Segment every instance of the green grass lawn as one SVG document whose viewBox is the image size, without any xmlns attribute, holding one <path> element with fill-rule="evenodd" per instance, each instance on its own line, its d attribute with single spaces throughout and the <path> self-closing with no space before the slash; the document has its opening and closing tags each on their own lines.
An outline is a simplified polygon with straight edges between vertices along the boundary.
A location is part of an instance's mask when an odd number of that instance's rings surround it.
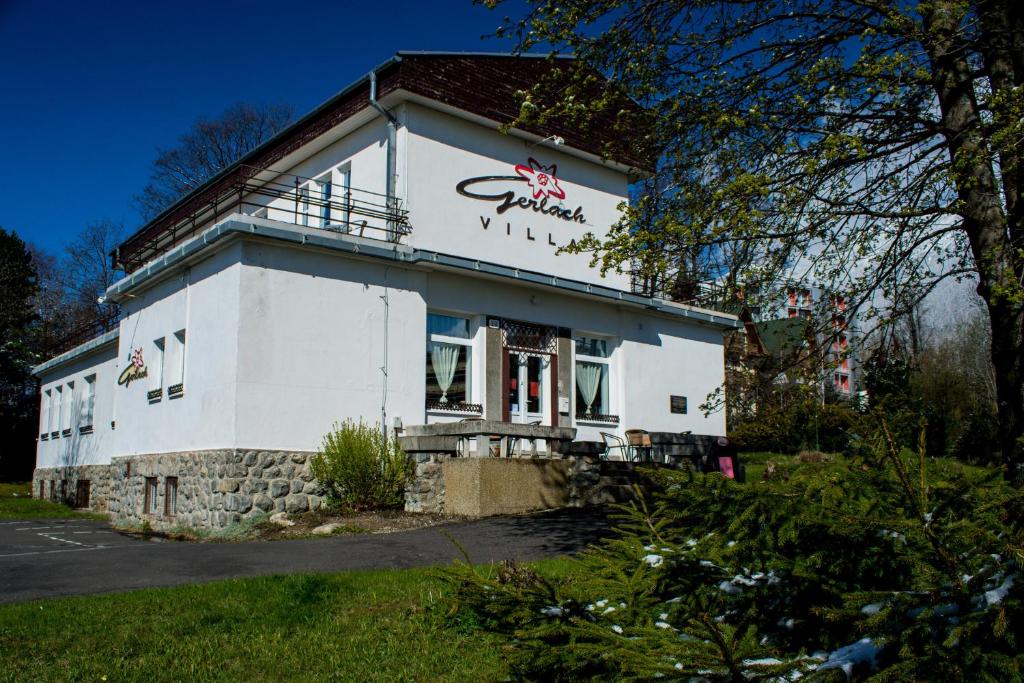
<svg viewBox="0 0 1024 683">
<path fill-rule="evenodd" d="M 32 498 L 31 483 L 0 483 L 0 520 L 7 519 L 56 518 L 86 517 L 106 519 L 105 515 L 98 515 L 94 513 L 80 513 L 64 505 Z"/>
<path fill-rule="evenodd" d="M 498 640 L 478 632 L 469 635 L 446 623 L 445 586 L 433 569 L 350 572 L 331 575 L 308 574 L 241 579 L 173 589 L 155 589 L 101 596 L 55 599 L 0 607 L 0 681 L 293 681 L 316 680 L 369 681 L 501 681 L 506 675 Z M 544 573 L 554 574 L 568 570 L 567 560 L 551 560 L 535 565 Z"/>
</svg>

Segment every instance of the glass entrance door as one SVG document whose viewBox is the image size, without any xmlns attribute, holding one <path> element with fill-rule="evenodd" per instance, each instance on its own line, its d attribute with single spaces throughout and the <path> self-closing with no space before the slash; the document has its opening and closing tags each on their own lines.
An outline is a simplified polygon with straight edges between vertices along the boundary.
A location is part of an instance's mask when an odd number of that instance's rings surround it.
<svg viewBox="0 0 1024 683">
<path fill-rule="evenodd" d="M 548 357 L 544 355 L 512 351 L 509 355 L 508 399 L 510 422 L 546 424 L 545 416 L 547 409 L 546 374 L 550 362 Z"/>
</svg>

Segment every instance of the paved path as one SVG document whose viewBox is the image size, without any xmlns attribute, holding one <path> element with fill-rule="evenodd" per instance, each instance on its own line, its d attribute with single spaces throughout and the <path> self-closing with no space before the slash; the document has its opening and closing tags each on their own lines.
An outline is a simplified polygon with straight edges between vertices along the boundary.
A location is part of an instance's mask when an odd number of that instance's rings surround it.
<svg viewBox="0 0 1024 683">
<path fill-rule="evenodd" d="M 451 534 L 475 563 L 510 559 L 531 560 L 577 552 L 607 534 L 612 524 L 601 512 L 569 509 L 527 516 L 494 518 L 388 534 L 347 536 L 303 540 L 232 543 L 195 543 L 146 541 L 119 534 L 104 522 L 81 520 L 0 521 L 0 604 L 67 595 L 90 594 L 197 583 L 236 577 L 309 571 L 330 572 L 356 569 L 420 567 L 447 564 L 462 554 L 445 534 Z"/>
</svg>

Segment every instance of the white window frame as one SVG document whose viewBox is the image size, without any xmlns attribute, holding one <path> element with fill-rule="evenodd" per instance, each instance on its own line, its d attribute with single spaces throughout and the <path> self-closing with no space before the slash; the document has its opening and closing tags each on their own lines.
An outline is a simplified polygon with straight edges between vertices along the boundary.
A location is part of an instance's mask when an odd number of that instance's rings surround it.
<svg viewBox="0 0 1024 683">
<path fill-rule="evenodd" d="M 52 389 L 46 389 L 43 393 L 42 398 L 41 421 L 41 434 L 45 434 L 48 437 L 51 431 L 52 411 Z"/>
<path fill-rule="evenodd" d="M 348 232 L 350 228 L 352 195 L 351 188 L 351 164 L 346 162 L 319 175 L 302 184 L 299 189 L 299 196 L 302 217 L 299 222 L 302 226 L 325 228 L 341 225 L 342 232 Z M 326 201 L 326 206 L 317 206 L 316 216 L 311 215 L 311 197 L 319 202 Z M 323 194 L 323 188 L 326 184 L 330 189 L 330 194 L 325 198 Z M 333 219 L 340 213 L 338 222 Z M 335 205 L 339 202 L 342 204 L 340 209 Z"/>
<path fill-rule="evenodd" d="M 574 404 L 577 390 L 576 377 L 578 363 L 583 362 L 604 366 L 605 372 L 606 412 L 597 411 L 594 415 L 616 415 L 615 394 L 613 390 L 614 370 L 612 359 L 614 348 L 613 338 L 581 331 L 573 334 L 573 390 Z M 603 341 L 605 345 L 605 356 L 595 356 L 577 351 L 577 342 L 582 339 L 589 339 Z M 611 424 L 617 421 L 604 420 L 597 417 L 588 418 L 579 416 L 580 410 L 585 410 L 585 406 L 573 405 L 573 419 L 579 422 L 588 423 Z"/>
<path fill-rule="evenodd" d="M 184 384 L 185 368 L 185 355 L 187 338 L 185 329 L 180 329 L 169 336 L 171 347 L 169 362 L 169 372 L 167 380 L 168 388 L 180 384 Z"/>
<path fill-rule="evenodd" d="M 79 417 L 79 429 L 92 427 L 94 422 L 96 375 L 95 373 L 83 377 L 84 384 Z"/>
<path fill-rule="evenodd" d="M 166 337 L 160 337 L 153 340 L 153 354 L 154 370 L 151 388 L 152 390 L 163 389 L 164 385 L 164 373 L 166 350 Z"/>
<path fill-rule="evenodd" d="M 325 228 L 331 224 L 332 208 L 331 204 L 334 185 L 333 169 L 315 178 L 311 182 L 311 195 L 318 201 L 324 204 L 317 207 L 316 227 Z M 327 189 L 326 194 L 324 189 L 326 186 Z"/>
<path fill-rule="evenodd" d="M 300 186 L 297 190 L 297 200 L 299 207 L 299 225 L 308 227 L 310 220 L 309 212 L 310 204 L 309 199 L 310 187 L 309 182 Z"/>
<path fill-rule="evenodd" d="M 62 431 L 65 419 L 66 403 L 64 386 L 58 385 L 54 388 L 57 413 L 57 418 L 50 435 L 60 435 Z"/>
<path fill-rule="evenodd" d="M 467 378 L 466 403 L 473 404 L 480 404 L 476 379 L 477 373 L 477 356 L 475 340 L 477 335 L 477 324 L 478 316 L 462 313 L 440 310 L 428 310 L 427 314 L 426 335 L 426 350 L 428 351 L 433 343 L 442 343 L 462 346 L 469 350 L 466 363 L 467 371 Z M 467 330 L 468 338 L 456 337 L 429 332 L 429 319 L 430 315 L 436 315 L 459 319 L 467 321 Z M 448 413 L 466 415 L 465 411 L 450 411 L 432 408 L 428 412 L 432 414 L 439 413 Z M 428 375 L 434 372 L 428 360 L 426 369 Z"/>
</svg>

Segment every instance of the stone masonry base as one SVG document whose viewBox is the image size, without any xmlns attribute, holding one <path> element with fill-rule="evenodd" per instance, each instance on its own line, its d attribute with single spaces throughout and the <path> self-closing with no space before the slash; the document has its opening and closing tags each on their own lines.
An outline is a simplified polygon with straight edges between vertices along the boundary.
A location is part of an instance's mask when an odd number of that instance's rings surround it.
<svg viewBox="0 0 1024 683">
<path fill-rule="evenodd" d="M 218 529 L 257 515 L 283 511 L 295 513 L 318 509 L 322 503 L 322 490 L 309 471 L 309 460 L 312 453 L 237 449 L 221 449 L 112 458 L 112 464 L 36 469 L 33 478 L 33 496 L 72 504 L 83 502 L 77 495 L 83 487 L 89 488 L 88 509 L 110 513 L 112 521 L 134 525 L 148 522 L 152 528 L 165 530 L 177 527 Z M 146 509 L 147 480 L 155 480 L 155 498 Z M 175 505 L 168 504 L 169 478 L 172 484 L 176 477 L 177 491 Z"/>
</svg>

